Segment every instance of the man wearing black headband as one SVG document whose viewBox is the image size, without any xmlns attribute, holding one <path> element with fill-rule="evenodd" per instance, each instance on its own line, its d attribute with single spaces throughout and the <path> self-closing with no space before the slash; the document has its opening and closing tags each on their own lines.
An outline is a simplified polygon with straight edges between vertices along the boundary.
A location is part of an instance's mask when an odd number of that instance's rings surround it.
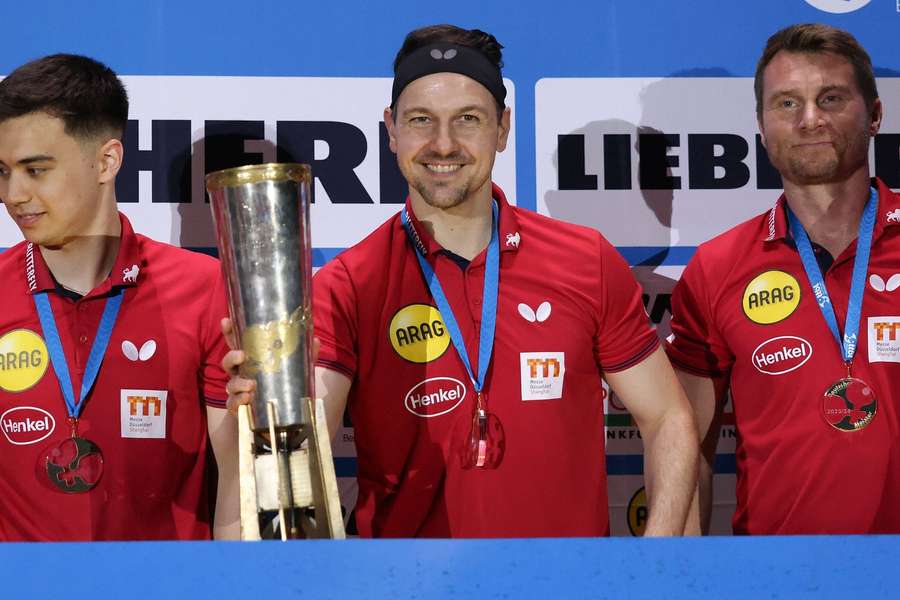
<svg viewBox="0 0 900 600">
<path fill-rule="evenodd" d="M 596 231 L 560 222 L 511 206 L 491 178 L 495 155 L 505 149 L 511 120 L 501 68 L 501 46 L 491 34 L 444 25 L 413 31 L 397 55 L 391 104 L 384 115 L 392 149 L 410 188 L 405 209 L 316 273 L 314 289 L 315 330 L 322 343 L 317 363 L 317 392 L 325 399 L 331 432 L 336 431 L 345 406 L 349 406 L 359 459 L 357 523 L 361 536 L 446 537 L 607 535 L 609 530 L 605 472 L 602 373 L 639 423 L 647 447 L 646 478 L 650 501 L 649 535 L 681 534 L 695 482 L 697 447 L 690 410 L 644 312 L 639 289 L 622 258 Z M 251 382 L 234 378 L 229 384 L 231 405 L 248 400 Z M 231 370 L 243 356 L 233 351 L 223 364 Z"/>
</svg>

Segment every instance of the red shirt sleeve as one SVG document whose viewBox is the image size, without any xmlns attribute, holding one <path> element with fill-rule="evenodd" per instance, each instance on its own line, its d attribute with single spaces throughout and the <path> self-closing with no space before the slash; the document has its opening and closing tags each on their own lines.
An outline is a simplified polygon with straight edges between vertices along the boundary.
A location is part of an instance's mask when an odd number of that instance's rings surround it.
<svg viewBox="0 0 900 600">
<path fill-rule="evenodd" d="M 644 308 L 640 288 L 625 260 L 606 239 L 600 236 L 600 279 L 597 299 L 600 319 L 599 326 L 594 338 L 594 352 L 596 361 L 604 372 L 615 372 L 624 370 L 639 363 L 658 347 L 659 340 Z"/>
<path fill-rule="evenodd" d="M 672 334 L 666 346 L 666 351 L 672 363 L 675 367 L 687 372 L 706 377 L 720 377 L 730 371 L 734 358 L 716 326 L 708 284 L 712 279 L 705 271 L 699 250 L 684 271 L 680 280 L 674 287 L 671 304 L 672 317 L 671 324 Z"/>
<path fill-rule="evenodd" d="M 341 259 L 337 257 L 318 271 L 313 278 L 313 311 L 315 335 L 320 339 L 320 350 L 316 365 L 343 373 L 353 380 L 357 368 L 358 328 L 357 294 L 349 273 Z"/>
<path fill-rule="evenodd" d="M 203 319 L 202 340 L 203 357 L 201 365 L 202 391 L 207 405 L 222 408 L 226 406 L 227 394 L 224 388 L 228 378 L 221 366 L 222 360 L 228 349 L 221 331 L 221 318 L 229 316 L 223 275 L 217 261 L 216 266 L 215 284 L 211 288 L 211 295 L 208 302 L 205 306 L 209 307 Z"/>
</svg>

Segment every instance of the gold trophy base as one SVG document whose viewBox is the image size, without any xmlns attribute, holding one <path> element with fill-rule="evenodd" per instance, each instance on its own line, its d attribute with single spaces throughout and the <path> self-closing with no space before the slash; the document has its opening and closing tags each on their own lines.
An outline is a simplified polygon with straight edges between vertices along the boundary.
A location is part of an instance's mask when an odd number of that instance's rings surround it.
<svg viewBox="0 0 900 600">
<path fill-rule="evenodd" d="M 292 510 L 301 515 L 300 522 L 304 538 L 321 538 L 344 539 L 345 533 L 324 407 L 321 399 L 307 399 L 312 419 L 303 445 L 289 452 L 289 477 L 278 465 L 279 458 L 274 451 L 270 453 L 258 452 L 256 435 L 251 427 L 250 410 L 248 405 L 241 405 L 238 412 L 241 536 L 242 540 L 264 540 L 260 527 L 260 517 L 262 513 L 278 511 L 280 518 L 281 539 L 288 539 L 289 533 L 285 525 L 285 513 Z M 294 506 L 285 506 L 284 498 L 292 498 Z M 286 485 L 290 485 L 291 494 L 286 493 Z"/>
</svg>

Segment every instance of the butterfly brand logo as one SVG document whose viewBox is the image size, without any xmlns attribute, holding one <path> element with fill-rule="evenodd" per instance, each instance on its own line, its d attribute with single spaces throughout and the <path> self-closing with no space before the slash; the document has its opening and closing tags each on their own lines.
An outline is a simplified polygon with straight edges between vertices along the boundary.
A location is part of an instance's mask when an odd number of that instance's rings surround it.
<svg viewBox="0 0 900 600">
<path fill-rule="evenodd" d="M 157 349 L 156 341 L 151 339 L 145 342 L 139 350 L 133 342 L 126 340 L 122 342 L 122 351 L 126 358 L 134 362 L 139 360 L 143 362 L 147 361 L 154 356 Z"/>
<path fill-rule="evenodd" d="M 518 304 L 518 312 L 525 320 L 532 323 L 536 322 L 544 322 L 549 318 L 552 309 L 551 304 L 547 301 L 543 301 L 538 307 L 536 311 L 526 304 L 522 303 Z"/>
<path fill-rule="evenodd" d="M 869 279 L 870 286 L 878 292 L 892 292 L 900 286 L 900 273 L 895 273 L 888 278 L 886 283 L 878 274 L 872 274 Z"/>
</svg>

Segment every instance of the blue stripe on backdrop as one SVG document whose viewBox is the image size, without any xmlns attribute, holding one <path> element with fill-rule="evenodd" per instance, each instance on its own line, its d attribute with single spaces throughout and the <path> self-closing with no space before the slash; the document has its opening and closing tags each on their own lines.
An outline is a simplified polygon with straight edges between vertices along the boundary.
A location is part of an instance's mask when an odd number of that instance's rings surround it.
<svg viewBox="0 0 900 600">
<path fill-rule="evenodd" d="M 696 246 L 680 246 L 676 247 L 654 246 L 630 246 L 616 248 L 631 266 L 685 266 L 696 251 Z M 345 249 L 342 248 L 314 248 L 313 253 L 313 267 L 321 267 Z M 215 249 L 197 249 L 201 251 L 211 250 L 214 255 Z"/>
<path fill-rule="evenodd" d="M 695 252 L 697 247 L 621 247 L 617 248 L 631 266 L 681 266 L 686 265 Z M 313 249 L 312 261 L 313 267 L 318 268 L 323 266 L 345 249 L 343 248 L 329 248 L 324 247 Z M 218 250 L 214 247 L 192 247 L 191 250 L 216 257 Z M 0 252 L 5 251 L 7 248 L 0 248 Z"/>
<path fill-rule="evenodd" d="M 654 246 L 617 247 L 617 249 L 631 266 L 685 266 L 696 251 L 696 246 L 680 246 L 676 247 Z M 313 267 L 321 267 L 345 249 L 342 248 L 314 248 L 313 253 Z"/>
<path fill-rule="evenodd" d="M 643 475 L 643 456 L 639 454 L 625 455 L 606 455 L 607 474 L 612 476 Z M 353 457 L 334 457 L 336 475 L 340 477 L 357 477 L 357 459 Z M 734 474 L 736 470 L 736 460 L 734 454 L 721 454 L 716 456 L 715 473 L 720 474 Z"/>
<path fill-rule="evenodd" d="M 667 247 L 644 246 L 640 247 L 618 247 L 617 249 L 631 266 L 685 266 L 696 251 L 696 247 L 692 246 Z M 323 266 L 345 249 L 321 247 L 313 249 L 312 261 L 313 267 L 318 268 Z M 213 247 L 193 247 L 192 250 L 213 256 L 217 256 L 217 249 Z"/>
</svg>

